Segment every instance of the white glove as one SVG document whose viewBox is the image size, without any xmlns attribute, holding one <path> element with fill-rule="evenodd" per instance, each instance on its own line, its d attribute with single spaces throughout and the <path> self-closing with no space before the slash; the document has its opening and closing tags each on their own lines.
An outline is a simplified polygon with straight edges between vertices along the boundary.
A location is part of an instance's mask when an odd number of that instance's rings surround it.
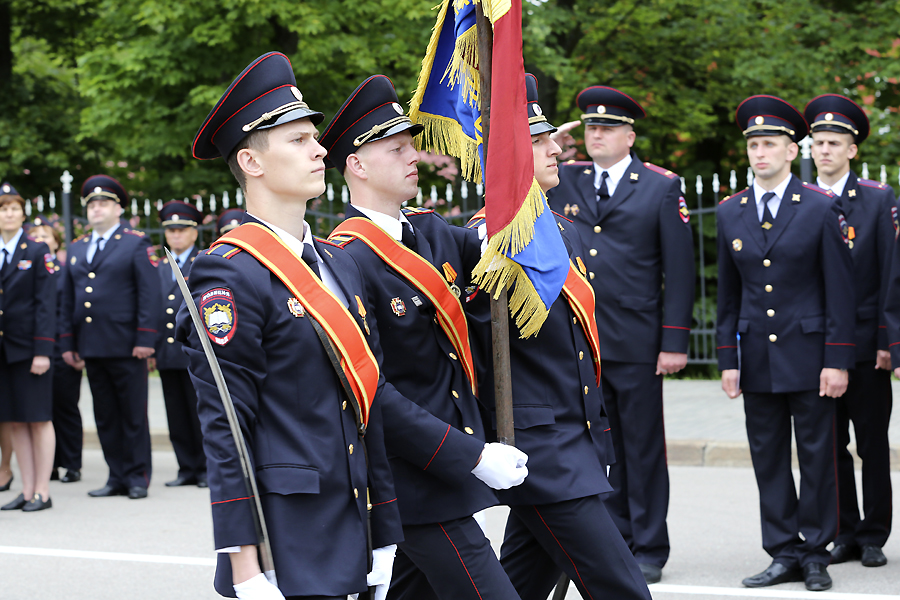
<svg viewBox="0 0 900 600">
<path fill-rule="evenodd" d="M 480 461 L 471 472 L 479 479 L 493 489 L 506 489 L 521 484 L 529 474 L 526 465 L 527 455 L 514 447 L 498 443 L 486 443 Z"/>
<path fill-rule="evenodd" d="M 483 257 L 488 244 L 488 239 L 486 227 L 486 223 L 483 223 L 477 227 L 477 231 L 481 244 L 480 250 Z"/>
<path fill-rule="evenodd" d="M 375 549 L 372 554 L 373 558 L 373 563 L 372 570 L 367 575 L 367 586 L 376 586 L 374 600 L 385 600 L 390 584 L 394 559 L 397 547 L 395 544 Z M 352 600 L 357 600 L 358 594 L 349 595 Z"/>
<path fill-rule="evenodd" d="M 284 600 L 284 597 L 278 588 L 269 582 L 265 575 L 261 573 L 248 580 L 238 584 L 234 584 L 233 587 L 239 600 Z"/>
</svg>

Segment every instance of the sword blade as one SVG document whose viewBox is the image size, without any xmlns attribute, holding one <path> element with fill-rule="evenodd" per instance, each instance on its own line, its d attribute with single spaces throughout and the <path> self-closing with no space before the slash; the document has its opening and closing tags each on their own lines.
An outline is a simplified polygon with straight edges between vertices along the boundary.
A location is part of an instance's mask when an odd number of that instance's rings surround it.
<svg viewBox="0 0 900 600">
<path fill-rule="evenodd" d="M 272 584 L 277 586 L 271 548 L 267 528 L 255 477 L 250 460 L 245 440 L 240 427 L 235 408 L 220 366 L 217 360 L 209 338 L 201 333 L 205 330 L 199 312 L 176 260 L 169 250 L 165 248 L 167 258 L 184 299 L 202 347 L 207 359 L 223 404 L 231 432 L 234 439 L 248 493 L 253 498 L 255 510 L 253 511 L 256 529 L 260 541 L 259 546 L 262 568 L 267 578 Z"/>
</svg>

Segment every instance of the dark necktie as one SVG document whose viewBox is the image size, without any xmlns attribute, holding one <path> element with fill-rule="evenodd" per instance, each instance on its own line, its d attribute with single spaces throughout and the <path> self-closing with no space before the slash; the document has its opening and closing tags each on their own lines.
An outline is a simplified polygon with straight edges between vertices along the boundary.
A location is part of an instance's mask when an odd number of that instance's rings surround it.
<svg viewBox="0 0 900 600">
<path fill-rule="evenodd" d="M 597 201 L 603 201 L 608 200 L 610 196 L 607 185 L 607 180 L 609 176 L 608 171 L 603 171 L 601 175 L 601 183 L 597 191 Z"/>
<path fill-rule="evenodd" d="M 99 257 L 105 246 L 105 239 L 101 237 L 97 241 L 95 251 L 93 256 L 90 261 L 91 265 L 92 264 L 97 261 Z"/>
<path fill-rule="evenodd" d="M 761 225 L 764 232 L 764 237 L 767 237 L 768 232 L 774 224 L 774 218 L 769 208 L 768 201 L 775 197 L 775 192 L 768 192 L 762 196 L 763 208 L 763 221 Z"/>
<path fill-rule="evenodd" d="M 0 260 L 0 272 L 4 271 L 6 269 L 7 265 L 7 261 L 10 256 L 7 249 L 3 247 L 3 253 L 2 260 Z"/>
<path fill-rule="evenodd" d="M 402 242 L 406 247 L 414 252 L 417 252 L 417 243 L 415 234 L 410 223 L 404 222 L 402 225 L 402 234 L 401 236 Z"/>
<path fill-rule="evenodd" d="M 319 270 L 318 259 L 312 245 L 308 244 L 304 244 L 303 247 L 302 258 L 312 270 L 319 279 L 321 279 L 320 268 Z"/>
</svg>

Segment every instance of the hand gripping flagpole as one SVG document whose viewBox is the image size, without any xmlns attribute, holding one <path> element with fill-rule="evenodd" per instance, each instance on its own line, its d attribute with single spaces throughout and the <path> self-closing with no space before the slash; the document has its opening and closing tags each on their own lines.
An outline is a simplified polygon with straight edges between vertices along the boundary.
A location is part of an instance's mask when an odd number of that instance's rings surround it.
<svg viewBox="0 0 900 600">
<path fill-rule="evenodd" d="M 254 523 L 259 543 L 259 552 L 262 569 L 268 581 L 277 587 L 277 582 L 269 537 L 257 485 L 251 464 L 245 440 L 240 428 L 235 408 L 223 375 L 208 337 L 201 334 L 204 328 L 200 315 L 175 258 L 166 247 L 166 255 L 190 314 L 217 386 L 237 450 L 248 495 L 253 499 L 253 511 Z"/>
</svg>

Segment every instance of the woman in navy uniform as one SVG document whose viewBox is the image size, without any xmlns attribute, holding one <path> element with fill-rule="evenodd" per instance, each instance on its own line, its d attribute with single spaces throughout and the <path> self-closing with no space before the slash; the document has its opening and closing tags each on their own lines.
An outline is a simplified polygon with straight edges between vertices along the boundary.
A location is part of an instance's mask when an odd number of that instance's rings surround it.
<svg viewBox="0 0 900 600">
<path fill-rule="evenodd" d="M 501 564 L 523 600 L 545 600 L 564 571 L 585 598 L 650 599 L 650 595 L 641 569 L 611 517 L 603 498 L 613 490 L 607 479 L 607 467 L 613 461 L 609 422 L 600 385 L 600 343 L 593 310 L 594 295 L 587 276 L 581 239 L 573 222 L 555 215 L 570 258 L 570 268 L 563 290 L 553 304 L 539 333 L 529 338 L 510 335 L 511 378 L 516 446 L 528 455 L 529 475 L 521 486 L 497 492 L 501 503 L 511 506 L 501 549 Z M 557 160 L 561 148 L 550 137 L 555 130 L 539 108 L 536 78 L 526 73 L 526 86 L 535 178 L 545 193 L 559 183 Z M 487 404 L 493 407 L 490 317 L 487 294 L 479 292 L 468 303 L 486 367 L 481 389 Z M 477 214 L 468 227 L 476 227 L 484 220 Z M 491 419 L 494 431 L 497 427 L 493 413 Z"/>
<path fill-rule="evenodd" d="M 325 150 L 318 144 L 316 126 L 324 117 L 304 103 L 290 63 L 282 53 L 272 52 L 257 58 L 237 77 L 208 116 L 194 140 L 192 155 L 203 160 L 224 157 L 245 193 L 247 211 L 243 222 L 192 263 L 189 286 L 204 318 L 204 330 L 194 333 L 186 307 L 178 315 L 177 339 L 184 343 L 197 396 L 207 461 L 215 543 L 219 556 L 215 585 L 220 594 L 246 599 L 341 598 L 378 584 L 380 597 L 387 591 L 395 546 L 402 538 L 397 503 L 382 436 L 380 408 L 382 394 L 396 393 L 380 374 L 378 334 L 356 262 L 341 248 L 314 238 L 304 219 L 307 200 L 324 193 Z M 253 510 L 224 408 L 206 358 L 197 341 L 197 334 L 209 336 L 235 405 L 258 485 L 277 575 L 277 588 L 260 570 Z M 341 365 L 334 367 L 309 317 L 315 317 Z M 368 415 L 363 447 L 355 414 Z M 367 520 L 371 514 L 372 553 L 367 553 Z M 338 370 L 353 391 L 345 396 Z M 367 577 L 369 558 L 374 564 Z"/>
<path fill-rule="evenodd" d="M 126 495 L 132 499 L 145 498 L 152 476 L 149 427 L 147 417 L 148 385 L 147 359 L 154 351 L 160 308 L 160 295 L 157 268 L 158 259 L 148 237 L 143 232 L 123 227 L 121 216 L 129 197 L 121 184 L 107 175 L 94 175 L 84 181 L 81 191 L 92 233 L 72 242 L 68 248 L 60 326 L 60 344 L 65 362 L 74 368 L 84 359 L 91 391 L 98 435 L 109 470 L 108 482 L 101 488 L 88 492 L 93 498 Z"/>
<path fill-rule="evenodd" d="M 83 359 L 77 362 L 74 368 L 64 362 L 58 342 L 54 348 L 53 365 L 53 423 L 56 436 L 56 451 L 51 480 L 58 479 L 64 483 L 81 481 L 83 439 L 84 435 L 81 413 L 78 407 L 84 363 Z M 53 266 L 57 298 L 57 321 L 59 324 L 62 305 L 62 295 L 64 279 L 64 253 L 61 261 L 57 253 L 62 242 L 61 235 L 53 226 L 57 221 L 40 216 L 34 219 L 34 226 L 29 232 L 34 239 L 47 244 L 53 257 Z M 66 473 L 60 478 L 57 471 L 59 467 L 66 468 Z"/>
<path fill-rule="evenodd" d="M 453 227 L 431 210 L 401 210 L 401 205 L 415 196 L 418 190 L 417 155 L 412 138 L 424 129 L 404 115 L 391 81 L 381 74 L 367 78 L 349 97 L 320 138 L 328 153 L 327 164 L 341 171 L 351 192 L 345 220 L 328 238 L 344 247 L 360 266 L 366 282 L 367 297 L 380 327 L 379 334 L 384 353 L 385 378 L 403 395 L 402 401 L 384 403 L 385 438 L 394 476 L 405 539 L 395 562 L 389 599 L 424 600 L 436 592 L 438 597 L 455 600 L 486 598 L 519 600 L 473 514 L 498 502 L 490 487 L 505 488 L 519 484 L 526 477 L 525 455 L 517 449 L 496 443 L 487 445 L 476 392 L 475 373 L 466 320 L 458 294 L 469 285 L 469 274 L 481 256 L 477 232 Z M 438 314 L 456 316 L 439 323 Z"/>
<path fill-rule="evenodd" d="M 832 191 L 839 200 L 848 225 L 848 246 L 852 258 L 856 306 L 856 366 L 850 370 L 847 393 L 836 401 L 836 419 L 840 521 L 837 538 L 831 553 L 831 565 L 859 558 L 864 566 L 877 567 L 887 563 L 882 549 L 891 531 L 892 499 L 888 429 L 892 407 L 891 364 L 884 306 L 895 234 L 896 200 L 890 187 L 879 182 L 859 178 L 850 168 L 850 160 L 856 157 L 858 147 L 869 134 L 869 123 L 865 112 L 849 98 L 834 94 L 826 94 L 809 101 L 803 114 L 811 126 L 813 159 L 816 163 L 819 187 Z M 852 419 L 855 433 L 857 453 L 862 460 L 863 498 L 864 518 L 860 518 L 853 458 L 848 448 L 850 441 L 849 426 Z"/>
<path fill-rule="evenodd" d="M 799 150 L 796 142 L 805 136 L 809 127 L 795 107 L 773 96 L 752 96 L 740 104 L 735 117 L 747 140 L 747 154 L 755 175 L 753 186 L 722 201 L 718 209 L 718 359 L 723 389 L 731 399 L 743 393 L 749 444 L 759 490 L 763 548 L 774 560 L 765 571 L 742 580 L 746 587 L 763 587 L 789 581 L 803 581 L 811 592 L 832 587 L 826 568 L 831 558 L 826 547 L 837 533 L 837 499 L 834 426 L 835 400 L 847 390 L 847 370 L 855 365 L 854 325 L 855 315 L 852 269 L 846 221 L 831 193 L 799 181 L 789 169 Z M 798 499 L 791 467 L 792 423 L 795 435 L 802 479 Z"/>
<path fill-rule="evenodd" d="M 49 481 L 54 459 L 55 437 L 52 421 L 52 383 L 51 360 L 56 332 L 56 292 L 52 275 L 54 267 L 47 245 L 27 238 L 22 227 L 25 220 L 25 202 L 10 184 L 4 183 L 0 188 L 0 286 L 0 422 L 11 423 L 13 445 L 23 482 L 23 491 L 15 500 L 3 506 L 2 510 L 38 511 L 53 507 L 49 492 Z"/>
<path fill-rule="evenodd" d="M 605 86 L 590 86 L 576 96 L 585 127 L 585 147 L 593 162 L 571 162 L 559 166 L 560 185 L 548 193 L 551 208 L 571 219 L 588 251 L 583 257 L 596 297 L 596 320 L 605 359 L 602 380 L 604 397 L 609 410 L 617 462 L 610 468 L 610 482 L 614 490 L 607 500 L 610 512 L 637 559 L 648 583 L 659 581 L 670 550 L 666 520 L 669 500 L 669 488 L 663 416 L 663 376 L 681 370 L 686 364 L 692 318 L 695 283 L 691 226 L 678 175 L 666 169 L 640 161 L 632 149 L 635 138 L 634 123 L 646 116 L 644 109 L 624 92 Z M 564 124 L 554 138 L 559 139 L 578 122 Z"/>
<path fill-rule="evenodd" d="M 206 460 L 202 444 L 202 435 L 197 410 L 197 398 L 188 371 L 189 362 L 182 349 L 181 343 L 176 340 L 174 329 L 178 310 L 183 303 L 183 298 L 167 258 L 163 258 L 159 273 L 162 308 L 155 356 L 148 360 L 158 370 L 162 386 L 170 438 L 178 464 L 178 473 L 174 480 L 166 482 L 165 486 L 172 487 L 188 485 L 207 487 Z M 182 201 L 171 201 L 163 205 L 159 213 L 168 247 L 186 277 L 198 252 L 195 244 L 202 215 L 193 205 Z"/>
</svg>

